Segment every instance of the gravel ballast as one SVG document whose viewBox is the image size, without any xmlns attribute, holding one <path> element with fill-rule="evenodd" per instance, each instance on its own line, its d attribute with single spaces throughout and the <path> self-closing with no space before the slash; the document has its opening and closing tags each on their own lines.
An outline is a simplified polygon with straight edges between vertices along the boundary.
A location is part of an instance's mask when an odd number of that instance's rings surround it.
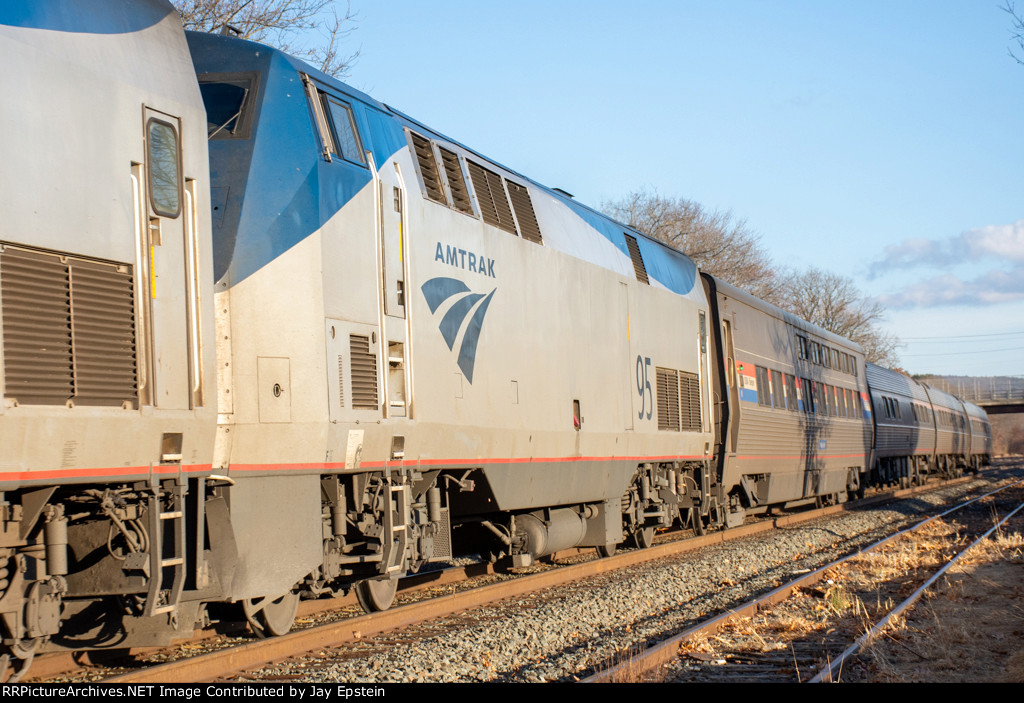
<svg viewBox="0 0 1024 703">
<path fill-rule="evenodd" d="M 581 583 L 551 589 L 379 637 L 370 638 L 354 646 L 310 654 L 245 676 L 251 680 L 285 679 L 315 682 L 469 682 L 492 681 L 521 682 L 574 681 L 617 656 L 627 656 L 630 648 L 657 642 L 791 579 L 795 574 L 814 568 L 861 548 L 953 499 L 991 487 L 986 480 L 977 480 L 877 508 L 847 512 L 825 519 L 703 549 L 685 555 L 631 567 Z"/>
</svg>

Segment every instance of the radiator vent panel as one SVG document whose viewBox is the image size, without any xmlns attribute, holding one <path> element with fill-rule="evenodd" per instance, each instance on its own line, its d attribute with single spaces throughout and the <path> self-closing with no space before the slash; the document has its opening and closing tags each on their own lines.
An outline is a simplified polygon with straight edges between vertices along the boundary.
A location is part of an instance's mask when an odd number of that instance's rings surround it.
<svg viewBox="0 0 1024 703">
<path fill-rule="evenodd" d="M 93 261 L 46 252 L 31 251 L 8 246 L 0 254 L 0 296 L 2 300 L 5 397 L 15 399 L 21 404 L 63 405 L 70 401 L 78 405 L 138 406 L 133 272 L 130 266 Z"/>
<path fill-rule="evenodd" d="M 350 335 L 351 392 L 352 404 L 353 409 L 379 410 L 379 403 L 377 361 L 377 356 L 369 350 L 369 337 L 358 335 Z"/>
</svg>

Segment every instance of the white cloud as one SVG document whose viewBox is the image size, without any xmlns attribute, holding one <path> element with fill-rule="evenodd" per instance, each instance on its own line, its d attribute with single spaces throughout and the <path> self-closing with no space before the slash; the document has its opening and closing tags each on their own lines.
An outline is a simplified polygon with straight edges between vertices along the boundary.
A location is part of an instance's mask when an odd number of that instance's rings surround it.
<svg viewBox="0 0 1024 703">
<path fill-rule="evenodd" d="M 1024 219 L 1011 224 L 986 226 L 972 229 L 957 236 L 935 240 L 919 238 L 908 239 L 899 244 L 885 247 L 883 255 L 872 264 L 869 276 L 873 279 L 888 271 L 923 266 L 948 268 L 965 261 L 978 261 L 990 258 L 1024 264 Z"/>
<path fill-rule="evenodd" d="M 965 238 L 965 243 L 972 258 L 979 259 L 986 256 L 994 256 L 1018 263 L 1024 263 L 1024 220 L 1020 220 L 1013 224 L 1007 225 L 995 225 L 973 229 L 961 236 Z"/>
<path fill-rule="evenodd" d="M 952 273 L 940 275 L 919 283 L 912 284 L 895 293 L 880 296 L 877 300 L 890 309 L 902 309 L 918 307 L 933 307 L 958 305 L 985 306 L 1024 300 L 1024 263 L 1019 263 L 1008 270 L 992 270 L 972 280 L 964 281 Z"/>
</svg>

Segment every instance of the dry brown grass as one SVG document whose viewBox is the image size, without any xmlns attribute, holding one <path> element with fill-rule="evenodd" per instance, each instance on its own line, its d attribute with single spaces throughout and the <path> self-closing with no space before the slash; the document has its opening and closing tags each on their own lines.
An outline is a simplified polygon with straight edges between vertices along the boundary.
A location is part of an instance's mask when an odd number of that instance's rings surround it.
<svg viewBox="0 0 1024 703">
<path fill-rule="evenodd" d="M 1005 683 L 1024 683 L 1024 651 L 1020 651 L 1009 659 L 1007 666 L 1006 675 L 1001 681 Z"/>
<path fill-rule="evenodd" d="M 886 637 L 872 645 L 864 655 L 870 670 L 865 680 L 892 682 L 945 682 L 1024 681 L 1024 558 L 1024 538 L 1019 532 L 1004 532 L 970 550 L 936 585 L 907 617 L 903 626 L 891 628 Z"/>
<path fill-rule="evenodd" d="M 637 659 L 639 652 L 639 647 L 631 647 L 625 650 L 620 650 L 613 658 L 610 668 L 621 667 L 614 673 L 610 679 L 610 683 L 641 683 L 647 681 L 647 673 L 645 669 L 641 667 Z"/>
<path fill-rule="evenodd" d="M 1006 532 L 971 551 L 960 567 L 950 571 L 909 613 L 894 619 L 884 633 L 857 662 L 840 673 L 839 681 L 1024 681 L 1024 539 L 1019 532 Z M 963 526 L 955 522 L 936 521 L 911 536 L 889 545 L 880 552 L 861 555 L 828 572 L 817 587 L 804 589 L 768 612 L 730 622 L 718 635 L 696 637 L 683 647 L 681 656 L 713 664 L 738 655 L 793 650 L 792 665 L 800 679 L 806 680 L 839 651 L 869 629 L 966 544 Z M 817 651 L 818 661 L 812 666 L 805 657 L 798 661 L 797 652 Z"/>
</svg>

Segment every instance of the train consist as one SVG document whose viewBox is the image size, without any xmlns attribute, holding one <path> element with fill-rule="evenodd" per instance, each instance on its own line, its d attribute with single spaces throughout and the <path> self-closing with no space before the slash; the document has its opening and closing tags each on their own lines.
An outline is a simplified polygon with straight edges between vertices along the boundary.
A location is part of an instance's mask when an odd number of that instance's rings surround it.
<svg viewBox="0 0 1024 703">
<path fill-rule="evenodd" d="M 520 566 L 561 549 L 588 545 L 608 554 L 624 541 L 645 547 L 656 530 L 679 521 L 699 532 L 729 526 L 773 505 L 841 500 L 870 486 L 976 469 L 991 453 L 990 428 L 980 408 L 866 362 L 861 349 L 697 270 L 688 257 L 498 163 L 274 49 L 225 36 L 185 35 L 171 6 L 162 0 L 76 3 L 13 1 L 0 8 L 4 80 L 0 309 L 2 336 L 0 615 L 4 657 L 17 678 L 37 651 L 155 645 L 238 610 L 262 636 L 289 630 L 299 598 L 354 590 L 367 610 L 389 608 L 398 577 L 459 554 L 480 553 Z"/>
</svg>

